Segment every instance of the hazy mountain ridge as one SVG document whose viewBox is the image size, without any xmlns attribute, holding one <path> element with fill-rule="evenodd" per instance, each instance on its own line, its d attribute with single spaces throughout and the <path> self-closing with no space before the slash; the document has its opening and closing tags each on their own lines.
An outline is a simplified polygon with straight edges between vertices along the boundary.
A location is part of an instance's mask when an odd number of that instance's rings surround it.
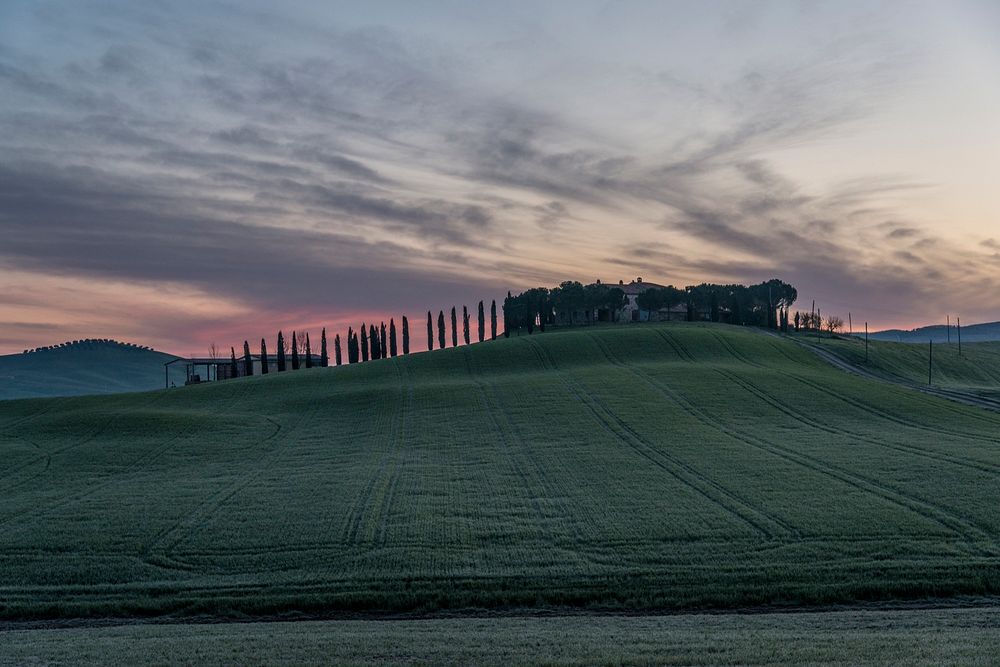
<svg viewBox="0 0 1000 667">
<path fill-rule="evenodd" d="M 910 330 L 892 329 L 869 334 L 871 339 L 907 343 L 926 343 L 931 340 L 936 343 L 944 343 L 949 342 L 949 333 L 947 325 L 931 325 Z M 979 342 L 1000 341 L 1000 322 L 990 322 L 965 326 L 961 328 L 961 342 Z M 957 343 L 959 334 L 956 326 L 952 324 L 950 328 L 950 343 Z"/>
</svg>

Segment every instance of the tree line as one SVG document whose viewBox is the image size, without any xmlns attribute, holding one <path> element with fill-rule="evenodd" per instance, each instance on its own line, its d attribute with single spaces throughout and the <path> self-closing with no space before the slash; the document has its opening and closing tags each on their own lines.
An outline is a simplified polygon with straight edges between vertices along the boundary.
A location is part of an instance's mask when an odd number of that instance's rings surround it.
<svg viewBox="0 0 1000 667">
<path fill-rule="evenodd" d="M 290 343 L 286 339 L 283 332 L 279 330 L 273 357 L 277 372 L 307 368 L 359 363 L 410 354 L 411 340 L 409 320 L 403 315 L 399 330 L 393 317 L 388 323 L 362 323 L 359 328 L 349 327 L 344 340 L 337 333 L 333 340 L 333 355 L 331 360 L 326 329 L 321 332 L 319 354 L 314 354 L 309 332 L 302 334 L 292 331 Z M 472 343 L 471 316 L 467 306 L 462 307 L 460 324 L 457 308 L 453 306 L 450 311 L 450 339 L 452 347 L 458 346 L 460 337 L 466 346 Z M 248 340 L 244 340 L 241 356 L 232 346 L 226 376 L 233 377 L 254 375 L 254 357 Z M 438 312 L 436 332 L 434 327 L 432 310 L 427 313 L 427 351 L 435 350 L 435 336 L 438 349 L 444 348 L 449 337 L 446 326 L 445 310 Z M 262 337 L 259 350 L 260 374 L 269 374 L 272 357 L 269 353 L 266 340 Z M 484 301 L 478 303 L 478 325 L 476 329 L 478 343 L 486 339 L 486 311 Z M 489 308 L 489 340 L 495 340 L 498 332 L 497 305 L 494 299 Z M 217 353 L 213 343 L 210 353 L 213 359 Z"/>
<path fill-rule="evenodd" d="M 683 288 L 650 286 L 636 296 L 636 306 L 650 315 L 649 319 L 671 319 L 675 313 L 688 321 L 710 321 L 749 326 L 760 326 L 787 331 L 789 323 L 788 309 L 797 299 L 797 289 L 777 278 L 753 285 L 704 283 Z M 585 285 L 575 281 L 566 281 L 553 288 L 536 287 L 512 297 L 509 292 L 504 304 L 505 335 L 523 328 L 530 334 L 536 327 L 543 331 L 547 325 L 565 325 L 590 324 L 596 321 L 618 322 L 622 311 L 628 304 L 627 296 L 621 288 L 600 283 Z"/>
</svg>

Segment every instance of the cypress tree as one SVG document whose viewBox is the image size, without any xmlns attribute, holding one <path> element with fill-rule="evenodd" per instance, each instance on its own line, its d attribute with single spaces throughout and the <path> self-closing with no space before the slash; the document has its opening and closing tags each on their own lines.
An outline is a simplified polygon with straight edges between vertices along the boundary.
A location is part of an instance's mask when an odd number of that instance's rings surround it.
<svg viewBox="0 0 1000 667">
<path fill-rule="evenodd" d="M 478 305 L 478 342 L 483 342 L 485 337 L 485 323 L 484 302 L 481 300 Z"/>
<path fill-rule="evenodd" d="M 409 333 L 408 318 L 404 315 L 402 318 L 402 350 L 404 355 L 408 355 L 410 351 L 409 338 Z"/>
<path fill-rule="evenodd" d="M 312 356 L 311 352 L 310 337 L 307 331 L 305 341 L 305 368 L 312 368 Z"/>
<path fill-rule="evenodd" d="M 244 344 L 244 358 L 243 358 L 245 374 L 247 376 L 253 376 L 253 366 L 252 359 L 248 342 L 245 339 Z"/>
<path fill-rule="evenodd" d="M 269 372 L 268 365 L 268 357 L 267 353 L 266 342 L 264 338 L 262 338 L 261 343 L 260 362 L 261 360 L 261 374 L 266 374 Z"/>
<path fill-rule="evenodd" d="M 491 303 L 491 340 L 495 340 L 497 336 L 497 315 L 496 302 L 494 298 Z"/>
<path fill-rule="evenodd" d="M 394 319 L 390 318 L 389 335 L 389 353 L 391 357 L 397 356 L 397 334 Z"/>
<path fill-rule="evenodd" d="M 438 324 L 438 341 L 440 349 L 444 349 L 446 345 L 445 320 L 443 311 L 439 311 Z"/>
<path fill-rule="evenodd" d="M 239 372 L 235 354 L 234 346 L 233 348 L 231 345 L 230 377 L 235 378 L 239 376 Z"/>
<path fill-rule="evenodd" d="M 386 330 L 386 326 L 384 322 L 381 322 L 379 338 L 380 348 L 380 359 L 388 358 L 388 350 Z"/>
<path fill-rule="evenodd" d="M 329 367 L 329 357 L 328 353 L 326 332 L 324 327 L 321 334 L 321 348 L 320 363 L 321 367 Z"/>
<path fill-rule="evenodd" d="M 277 341 L 277 371 L 282 372 L 286 370 L 286 357 L 285 353 L 286 347 L 282 332 L 279 330 Z"/>
<path fill-rule="evenodd" d="M 366 362 L 369 360 L 368 337 L 366 325 L 362 322 L 360 334 L 360 350 L 362 362 Z"/>
<path fill-rule="evenodd" d="M 378 331 L 373 324 L 369 326 L 369 341 L 371 348 L 370 359 L 375 360 L 380 359 L 380 345 L 378 337 Z"/>
<path fill-rule="evenodd" d="M 470 320 L 468 311 L 467 306 L 463 306 L 463 337 L 465 346 L 470 344 Z"/>
<path fill-rule="evenodd" d="M 342 363 L 341 340 L 339 334 L 336 334 L 334 343 L 335 363 L 339 367 Z"/>
<path fill-rule="evenodd" d="M 454 305 L 451 310 L 451 320 L 452 342 L 452 347 L 457 347 L 458 343 L 457 318 L 456 307 Z"/>
<path fill-rule="evenodd" d="M 503 311 L 504 330 L 503 334 L 505 338 L 509 338 L 510 334 L 510 327 L 512 314 L 509 312 L 512 300 L 512 296 L 509 290 L 507 296 L 504 302 Z"/>
<path fill-rule="evenodd" d="M 357 363 L 356 354 L 354 347 L 354 335 L 352 327 L 349 327 L 347 338 L 348 364 Z"/>
<path fill-rule="evenodd" d="M 428 347 L 428 351 L 433 350 L 433 331 L 432 316 L 431 311 L 428 311 L 427 318 L 427 327 Z"/>
<path fill-rule="evenodd" d="M 300 363 L 298 351 L 297 336 L 295 331 L 293 329 L 293 334 L 291 344 L 291 361 L 292 371 L 300 369 Z"/>
</svg>

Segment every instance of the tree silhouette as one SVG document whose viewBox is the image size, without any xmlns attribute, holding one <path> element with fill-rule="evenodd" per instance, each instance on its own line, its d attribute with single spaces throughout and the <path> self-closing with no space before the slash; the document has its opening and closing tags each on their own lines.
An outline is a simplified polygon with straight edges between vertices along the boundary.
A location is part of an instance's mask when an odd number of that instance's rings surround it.
<svg viewBox="0 0 1000 667">
<path fill-rule="evenodd" d="M 380 358 L 387 358 L 388 356 L 387 334 L 385 322 L 381 322 L 379 338 L 380 350 Z"/>
<path fill-rule="evenodd" d="M 300 362 L 298 348 L 298 342 L 296 333 L 293 329 L 293 334 L 291 344 L 291 362 L 292 370 L 299 370 L 300 366 Z"/>
<path fill-rule="evenodd" d="M 484 303 L 482 299 L 478 304 L 478 342 L 483 342 L 485 338 L 485 320 Z"/>
<path fill-rule="evenodd" d="M 337 366 L 341 366 L 342 362 L 341 340 L 339 334 L 336 334 L 334 344 L 335 362 Z"/>
<path fill-rule="evenodd" d="M 409 338 L 409 332 L 408 319 L 405 315 L 402 318 L 402 351 L 404 355 L 408 355 L 410 351 Z"/>
<path fill-rule="evenodd" d="M 491 340 L 495 340 L 497 336 L 497 317 L 496 302 L 494 298 L 491 303 Z"/>
<path fill-rule="evenodd" d="M 323 367 L 329 367 L 329 357 L 328 353 L 326 331 L 324 326 L 321 335 L 321 343 L 320 366 Z"/>
<path fill-rule="evenodd" d="M 261 368 L 261 374 L 266 374 L 269 372 L 268 365 L 269 364 L 266 343 L 265 338 L 261 338 L 261 350 L 260 354 Z"/>
<path fill-rule="evenodd" d="M 234 347 L 231 346 L 230 376 L 231 378 L 235 378 L 239 376 L 238 367 Z"/>
<path fill-rule="evenodd" d="M 245 374 L 247 376 L 253 376 L 253 364 L 249 346 L 248 341 L 244 340 L 244 358 L 243 358 Z"/>
<path fill-rule="evenodd" d="M 358 352 L 356 340 L 355 341 L 356 335 L 353 331 L 352 327 L 349 327 L 347 342 L 348 354 L 348 363 L 353 364 L 358 362 Z"/>
<path fill-rule="evenodd" d="M 397 356 L 397 333 L 394 318 L 391 318 L 389 328 L 389 354 L 392 358 Z"/>
<path fill-rule="evenodd" d="M 439 349 L 444 349 L 446 345 L 445 319 L 443 311 L 439 311 L 438 322 L 438 337 Z"/>
<path fill-rule="evenodd" d="M 360 347 L 361 361 L 366 363 L 369 359 L 368 336 L 366 325 L 362 323 L 360 331 Z"/>
<path fill-rule="evenodd" d="M 433 350 L 433 329 L 432 316 L 431 311 L 428 311 L 427 316 L 427 331 L 428 345 L 427 347 L 428 351 Z"/>
<path fill-rule="evenodd" d="M 511 325 L 513 318 L 512 307 L 513 309 L 513 299 L 509 290 L 503 306 L 504 336 L 505 338 L 509 338 Z"/>
<path fill-rule="evenodd" d="M 467 306 L 463 306 L 463 338 L 465 346 L 470 344 L 470 320 L 468 311 Z"/>
<path fill-rule="evenodd" d="M 305 368 L 312 368 L 312 356 L 311 352 L 310 337 L 307 331 L 305 339 Z"/>
<path fill-rule="evenodd" d="M 452 342 L 452 347 L 457 347 L 458 343 L 457 318 L 456 308 L 454 305 L 451 310 L 451 320 Z"/>
<path fill-rule="evenodd" d="M 279 329 L 277 340 L 277 371 L 282 372 L 286 370 L 286 346 L 283 334 Z"/>
<path fill-rule="evenodd" d="M 373 360 L 377 360 L 381 358 L 380 354 L 381 348 L 378 336 L 379 336 L 378 331 L 373 323 L 372 325 L 369 325 L 369 341 L 371 348 L 370 358 Z"/>
</svg>

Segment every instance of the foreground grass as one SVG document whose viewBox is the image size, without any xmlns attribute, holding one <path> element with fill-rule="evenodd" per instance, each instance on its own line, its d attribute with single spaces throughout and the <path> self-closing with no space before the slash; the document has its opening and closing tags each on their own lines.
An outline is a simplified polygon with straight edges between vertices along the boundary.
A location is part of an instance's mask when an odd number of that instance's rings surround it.
<svg viewBox="0 0 1000 667">
<path fill-rule="evenodd" d="M 593 607 L 623 609 L 725 607 L 1000 593 L 1000 415 L 842 373 L 792 342 L 733 327 L 679 324 L 569 330 L 335 369 L 318 369 L 145 394 L 0 403 L 0 614 L 6 618 L 208 614 L 229 615 L 348 610 L 387 611 L 513 607 Z"/>
<path fill-rule="evenodd" d="M 296 622 L 196 625 L 137 625 L 118 627 L 0 631 L 0 665 L 44 664 L 107 665 L 155 664 L 160 665 L 319 665 L 323 664 L 480 665 L 542 664 L 557 665 L 865 665 L 900 664 L 926 666 L 994 664 L 1000 649 L 1000 611 L 996 608 L 974 609 L 816 612 L 812 613 L 691 615 L 634 617 L 608 616 L 541 618 L 481 618 L 392 621 L 302 621 Z"/>
</svg>

